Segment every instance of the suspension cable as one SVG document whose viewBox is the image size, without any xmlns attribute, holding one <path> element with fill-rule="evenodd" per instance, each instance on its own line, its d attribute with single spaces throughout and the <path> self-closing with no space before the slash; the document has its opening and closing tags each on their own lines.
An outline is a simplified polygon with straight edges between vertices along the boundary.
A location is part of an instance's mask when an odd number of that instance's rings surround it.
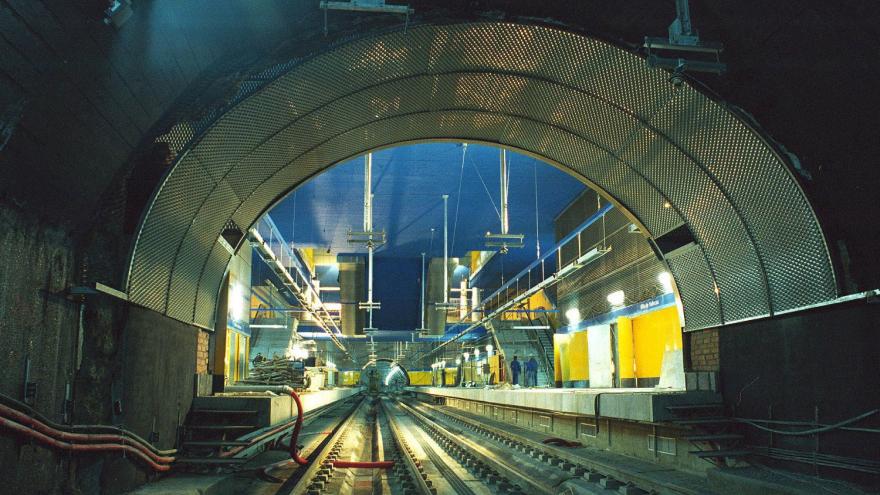
<svg viewBox="0 0 880 495">
<path fill-rule="evenodd" d="M 461 197 L 461 193 L 463 180 L 463 173 L 466 154 L 468 144 L 463 142 L 462 147 L 462 157 L 461 161 L 459 182 L 456 203 L 455 215 L 452 239 L 451 246 L 450 250 L 454 252 L 455 241 L 457 229 L 457 224 L 459 216 L 459 209 Z"/>
</svg>

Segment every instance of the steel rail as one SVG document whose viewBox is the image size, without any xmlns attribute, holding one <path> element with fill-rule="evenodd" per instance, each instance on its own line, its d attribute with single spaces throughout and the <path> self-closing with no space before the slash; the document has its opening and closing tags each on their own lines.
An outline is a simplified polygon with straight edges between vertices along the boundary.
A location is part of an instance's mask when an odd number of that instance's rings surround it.
<svg viewBox="0 0 880 495">
<path fill-rule="evenodd" d="M 478 459 L 491 466 L 509 480 L 514 481 L 520 485 L 525 493 L 538 494 L 538 493 L 552 495 L 557 493 L 557 487 L 549 485 L 534 477 L 524 474 L 519 467 L 510 464 L 506 461 L 495 456 L 484 453 L 481 445 L 474 441 L 455 434 L 445 427 L 439 424 L 423 413 L 402 402 L 398 402 L 403 410 L 407 412 L 429 430 L 435 431 L 440 435 Z"/>
<path fill-rule="evenodd" d="M 647 473 L 634 472 L 602 461 L 586 458 L 576 453 L 547 445 L 515 434 L 486 422 L 478 422 L 474 419 L 461 414 L 426 403 L 420 403 L 421 406 L 441 415 L 463 424 L 475 430 L 479 433 L 490 434 L 512 442 L 525 448 L 558 458 L 573 465 L 582 466 L 601 475 L 632 483 L 645 490 L 653 490 L 665 493 L 678 493 L 688 495 L 697 495 L 704 492 L 672 482 L 660 480 L 653 478 Z"/>
</svg>

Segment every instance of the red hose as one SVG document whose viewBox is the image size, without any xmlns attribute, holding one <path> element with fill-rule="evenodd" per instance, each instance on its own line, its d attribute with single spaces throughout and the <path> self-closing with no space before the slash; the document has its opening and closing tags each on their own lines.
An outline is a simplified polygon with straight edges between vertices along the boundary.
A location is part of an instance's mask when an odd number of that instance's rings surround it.
<svg viewBox="0 0 880 495">
<path fill-rule="evenodd" d="M 121 435 L 111 434 L 90 434 L 72 433 L 56 429 L 49 426 L 40 421 L 14 409 L 0 404 L 0 417 L 13 420 L 21 424 L 29 427 L 54 439 L 65 440 L 71 442 L 86 442 L 90 443 L 105 442 L 115 443 L 132 446 L 137 449 L 157 463 L 172 463 L 176 458 L 158 455 L 142 444 L 133 439 Z"/>
<path fill-rule="evenodd" d="M 295 402 L 297 409 L 297 417 L 291 439 L 290 444 L 290 454 L 293 461 L 302 466 L 308 465 L 308 461 L 300 456 L 298 452 L 298 439 L 302 426 L 304 409 L 300 398 L 294 389 L 290 388 L 289 393 Z"/>
<path fill-rule="evenodd" d="M 158 464 L 140 450 L 130 445 L 114 444 L 75 444 L 64 442 L 48 436 L 33 429 L 6 418 L 0 418 L 0 426 L 14 431 L 22 435 L 36 440 L 46 445 L 62 450 L 92 452 L 123 451 L 132 454 L 151 467 L 155 471 L 168 471 L 172 468 L 168 465 Z"/>
<path fill-rule="evenodd" d="M 308 464 L 307 460 L 299 456 L 297 444 L 300 432 L 302 427 L 303 407 L 300 398 L 294 389 L 290 388 L 289 393 L 295 402 L 297 409 L 297 417 L 291 439 L 290 448 L 290 454 L 292 459 L 298 464 L 304 466 Z M 334 461 L 332 466 L 342 468 L 376 468 L 387 469 L 394 466 L 394 461 L 388 461 L 367 462 L 349 461 Z"/>
<path fill-rule="evenodd" d="M 394 461 L 375 461 L 371 462 L 353 461 L 341 461 L 337 460 L 332 463 L 334 467 L 341 468 L 372 468 L 387 469 L 391 468 L 395 465 Z"/>
<path fill-rule="evenodd" d="M 557 445 L 566 447 L 570 448 L 583 446 L 582 442 L 574 441 L 570 441 L 562 438 L 552 437 L 553 438 L 548 438 L 542 441 L 542 443 L 552 445 Z"/>
</svg>

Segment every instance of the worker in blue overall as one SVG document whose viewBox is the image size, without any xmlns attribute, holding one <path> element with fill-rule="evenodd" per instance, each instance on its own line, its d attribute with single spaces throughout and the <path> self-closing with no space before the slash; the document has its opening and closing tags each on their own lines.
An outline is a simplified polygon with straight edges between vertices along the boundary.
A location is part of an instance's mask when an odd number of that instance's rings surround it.
<svg viewBox="0 0 880 495">
<path fill-rule="evenodd" d="M 526 386 L 537 387 L 537 380 L 538 362 L 533 355 L 526 363 L 525 367 L 526 371 L 527 382 Z"/>
<path fill-rule="evenodd" d="M 519 377 L 521 370 L 521 365 L 516 355 L 513 359 L 510 366 L 512 377 L 512 385 L 519 385 Z"/>
</svg>

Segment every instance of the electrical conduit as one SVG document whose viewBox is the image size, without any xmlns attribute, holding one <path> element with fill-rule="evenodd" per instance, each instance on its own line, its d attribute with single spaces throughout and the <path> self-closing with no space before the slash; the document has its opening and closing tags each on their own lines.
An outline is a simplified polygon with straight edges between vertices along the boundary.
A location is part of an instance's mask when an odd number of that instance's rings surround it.
<svg viewBox="0 0 880 495">
<path fill-rule="evenodd" d="M 0 418 L 0 426 L 7 429 L 37 441 L 43 444 L 60 450 L 64 450 L 80 452 L 99 452 L 122 451 L 133 455 L 142 461 L 155 471 L 164 472 L 171 470 L 171 466 L 167 464 L 160 464 L 156 462 L 141 450 L 131 445 L 119 444 L 77 444 L 65 442 L 51 437 L 29 427 L 25 426 L 6 418 Z"/>
<path fill-rule="evenodd" d="M 174 461 L 174 457 L 158 455 L 144 445 L 123 436 L 114 434 L 102 434 L 72 433 L 53 428 L 21 412 L 0 404 L 0 418 L 7 419 L 18 425 L 31 429 L 53 439 L 71 442 L 86 442 L 90 444 L 101 442 L 121 445 L 135 449 L 156 463 L 168 464 Z"/>
</svg>

